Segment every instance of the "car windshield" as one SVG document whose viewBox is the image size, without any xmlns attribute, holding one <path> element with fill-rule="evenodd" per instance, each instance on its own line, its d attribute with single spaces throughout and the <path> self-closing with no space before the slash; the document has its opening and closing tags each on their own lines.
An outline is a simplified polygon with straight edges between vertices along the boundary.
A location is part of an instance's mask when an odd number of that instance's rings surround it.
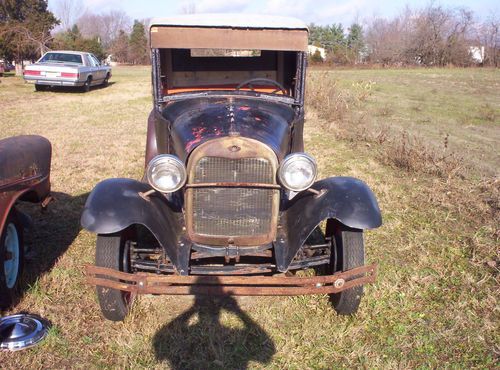
<svg viewBox="0 0 500 370">
<path fill-rule="evenodd" d="M 60 53 L 52 53 L 52 52 L 44 55 L 39 61 L 41 63 L 66 63 L 83 64 L 82 56 L 78 54 Z"/>
</svg>

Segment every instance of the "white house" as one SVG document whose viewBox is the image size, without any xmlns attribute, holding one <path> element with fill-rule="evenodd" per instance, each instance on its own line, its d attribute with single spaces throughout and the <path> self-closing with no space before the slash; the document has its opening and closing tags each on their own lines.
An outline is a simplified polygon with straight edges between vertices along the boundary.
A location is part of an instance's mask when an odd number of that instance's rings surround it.
<svg viewBox="0 0 500 370">
<path fill-rule="evenodd" d="M 308 45 L 308 54 L 312 56 L 313 55 L 317 52 L 315 51 L 319 51 L 320 54 L 323 61 L 326 59 L 326 50 L 323 48 L 312 45 Z"/>
<path fill-rule="evenodd" d="M 479 64 L 484 62 L 485 56 L 485 47 L 483 46 L 478 47 L 476 46 L 470 46 L 469 49 L 469 53 L 474 62 L 479 63 Z"/>
</svg>

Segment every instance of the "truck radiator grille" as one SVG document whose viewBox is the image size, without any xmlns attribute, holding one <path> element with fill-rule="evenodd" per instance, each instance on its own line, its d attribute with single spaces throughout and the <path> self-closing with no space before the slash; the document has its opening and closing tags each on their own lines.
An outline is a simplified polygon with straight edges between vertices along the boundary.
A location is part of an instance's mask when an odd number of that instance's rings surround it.
<svg viewBox="0 0 500 370">
<path fill-rule="evenodd" d="M 234 159 L 218 157 L 202 157 L 195 166 L 195 174 L 194 183 L 236 182 L 245 182 L 273 184 L 274 175 L 272 171 L 272 167 L 268 160 L 261 158 L 246 158 Z"/>
<path fill-rule="evenodd" d="M 223 237 L 230 238 L 260 236 L 270 234 L 273 217 L 273 202 L 274 196 L 278 190 L 272 189 L 241 187 L 203 187 L 192 189 L 192 229 L 195 234 L 207 237 Z M 194 166 L 193 177 L 189 181 L 194 184 L 207 183 L 252 183 L 275 184 L 275 174 L 271 162 L 264 158 L 239 158 L 235 159 L 207 156 L 200 159 Z"/>
<path fill-rule="evenodd" d="M 273 193 L 276 190 L 268 189 L 226 188 L 208 188 L 194 190 L 194 213 L 193 217 L 194 221 L 194 231 L 198 234 L 217 236 L 249 236 L 257 234 L 267 234 L 270 230 Z"/>
</svg>

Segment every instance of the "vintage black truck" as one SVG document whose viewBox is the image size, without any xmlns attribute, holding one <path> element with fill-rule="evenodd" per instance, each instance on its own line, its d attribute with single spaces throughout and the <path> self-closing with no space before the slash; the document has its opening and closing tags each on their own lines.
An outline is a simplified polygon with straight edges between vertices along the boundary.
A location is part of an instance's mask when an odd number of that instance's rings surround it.
<svg viewBox="0 0 500 370">
<path fill-rule="evenodd" d="M 98 184 L 88 198 L 81 219 L 84 228 L 97 234 L 96 265 L 86 267 L 89 283 L 95 285 L 103 314 L 108 319 L 117 321 L 125 319 L 136 294 L 208 294 L 265 295 L 329 294 L 336 312 L 350 314 L 358 309 L 364 284 L 375 280 L 376 266 L 364 264 L 363 230 L 380 227 L 382 220 L 375 196 L 363 181 L 348 177 L 333 177 L 316 181 L 317 167 L 314 158 L 304 152 L 303 132 L 308 33 L 306 25 L 296 19 L 262 16 L 256 17 L 187 15 L 174 18 L 153 20 L 150 30 L 154 106 L 148 120 L 144 178 L 140 179 L 108 179 Z M 314 268 L 318 274 L 308 277 L 296 277 L 294 271 Z"/>
</svg>

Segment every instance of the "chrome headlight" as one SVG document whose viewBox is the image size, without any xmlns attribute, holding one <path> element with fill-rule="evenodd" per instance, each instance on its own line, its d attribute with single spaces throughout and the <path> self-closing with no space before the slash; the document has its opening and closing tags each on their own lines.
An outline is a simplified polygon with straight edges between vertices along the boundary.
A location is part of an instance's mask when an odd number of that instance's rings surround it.
<svg viewBox="0 0 500 370">
<path fill-rule="evenodd" d="M 315 180 L 317 173 L 317 168 L 315 160 L 305 153 L 294 153 L 286 156 L 280 167 L 278 173 L 279 180 L 284 187 L 290 190 L 297 192 L 304 190 L 310 187 Z"/>
<path fill-rule="evenodd" d="M 146 172 L 148 181 L 151 186 L 158 191 L 165 193 L 169 193 L 177 191 L 185 184 L 187 176 L 185 167 L 182 161 L 181 161 L 175 156 L 167 154 L 163 154 L 155 157 L 148 164 Z"/>
</svg>

